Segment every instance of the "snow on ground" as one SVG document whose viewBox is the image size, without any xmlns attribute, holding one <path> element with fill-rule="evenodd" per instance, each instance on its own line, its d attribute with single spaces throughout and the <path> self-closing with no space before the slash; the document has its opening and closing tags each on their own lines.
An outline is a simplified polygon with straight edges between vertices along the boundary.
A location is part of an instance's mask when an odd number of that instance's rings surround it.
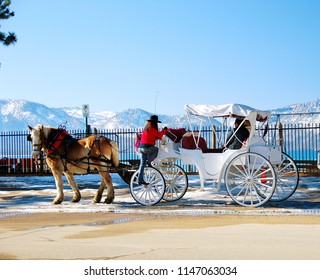
<svg viewBox="0 0 320 280">
<path fill-rule="evenodd" d="M 299 186 L 293 196 L 282 202 L 269 202 L 258 208 L 249 208 L 238 205 L 233 202 L 224 188 L 218 191 L 213 183 L 209 181 L 206 182 L 204 191 L 200 191 L 200 182 L 198 176 L 189 176 L 189 187 L 184 197 L 177 201 L 173 202 L 162 201 L 158 204 L 153 206 L 143 206 L 137 203 L 132 197 L 129 190 L 129 186 L 116 174 L 112 174 L 115 190 L 115 201 L 108 205 L 103 203 L 93 204 L 91 201 L 100 183 L 100 176 L 97 174 L 90 174 L 86 175 L 76 175 L 75 177 L 83 198 L 79 203 L 71 203 L 72 192 L 65 180 L 65 201 L 59 205 L 50 204 L 55 196 L 56 190 L 53 176 L 0 177 L 0 217 L 19 214 L 46 212 L 100 212 L 131 213 L 145 213 L 179 215 L 204 215 L 208 214 L 261 215 L 320 215 L 320 187 L 319 182 L 320 178 L 314 177 L 304 177 L 300 178 Z M 104 201 L 106 193 L 105 191 L 102 201 Z"/>
</svg>

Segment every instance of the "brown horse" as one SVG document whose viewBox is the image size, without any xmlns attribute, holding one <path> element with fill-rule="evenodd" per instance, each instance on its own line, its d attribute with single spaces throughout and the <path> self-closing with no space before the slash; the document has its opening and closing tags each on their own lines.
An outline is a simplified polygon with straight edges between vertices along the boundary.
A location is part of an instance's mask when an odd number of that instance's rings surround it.
<svg viewBox="0 0 320 280">
<path fill-rule="evenodd" d="M 75 139 L 63 129 L 39 125 L 34 128 L 29 126 L 31 133 L 31 139 L 33 148 L 32 157 L 38 158 L 42 150 L 46 156 L 46 162 L 51 169 L 55 180 L 57 190 L 57 194 L 52 204 L 59 204 L 64 200 L 63 183 L 62 176 L 65 175 L 74 193 L 71 202 L 80 202 L 81 195 L 74 178 L 72 174 L 85 174 L 96 169 L 102 178 L 100 186 L 93 200 L 94 203 L 100 203 L 105 187 L 107 186 L 107 197 L 104 203 L 112 203 L 114 199 L 114 189 L 111 176 L 109 175 L 110 167 L 117 167 L 119 163 L 118 154 L 118 147 L 117 143 L 102 136 L 95 135 L 80 139 Z"/>
</svg>

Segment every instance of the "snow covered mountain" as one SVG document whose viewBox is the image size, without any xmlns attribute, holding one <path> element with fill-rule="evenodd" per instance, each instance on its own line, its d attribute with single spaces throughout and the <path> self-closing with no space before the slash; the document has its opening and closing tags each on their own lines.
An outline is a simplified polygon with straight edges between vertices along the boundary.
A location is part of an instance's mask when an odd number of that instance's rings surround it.
<svg viewBox="0 0 320 280">
<path fill-rule="evenodd" d="M 85 129 L 85 119 L 82 115 L 82 109 L 78 107 L 72 108 L 50 108 L 38 103 L 19 99 L 0 99 L 0 131 L 26 131 L 28 125 L 34 126 L 38 124 L 42 124 L 57 127 L 61 124 L 67 122 L 66 126 L 68 130 Z M 144 126 L 145 122 L 152 113 L 139 109 L 128 109 L 118 113 L 107 111 L 91 112 L 87 122 L 92 126 L 100 129 L 140 128 Z M 277 109 L 269 110 L 275 115 L 281 114 L 281 123 L 320 123 L 320 99 L 317 100 L 300 104 L 290 105 L 286 107 Z M 185 115 L 179 115 L 171 116 L 158 114 L 162 122 L 162 126 L 175 127 L 188 127 L 188 121 Z M 318 114 L 304 114 L 313 112 Z"/>
<path fill-rule="evenodd" d="M 23 131 L 27 130 L 28 125 L 33 126 L 40 124 L 56 127 L 65 123 L 68 130 L 85 129 L 85 119 L 82 114 L 82 108 L 77 107 L 71 108 L 50 108 L 38 103 L 19 99 L 0 99 L 0 131 Z M 87 122 L 92 126 L 98 129 L 110 129 L 135 128 L 144 127 L 146 121 L 152 113 L 139 109 L 128 109 L 119 113 L 107 111 L 91 112 Z M 179 126 L 184 127 L 188 126 L 187 118 L 183 115 L 177 116 L 158 115 L 162 122 L 162 126 L 175 127 Z"/>
<path fill-rule="evenodd" d="M 28 129 L 27 126 L 32 125 L 41 124 L 41 123 L 53 126 L 56 126 L 68 120 L 69 125 L 73 127 L 81 127 L 82 125 L 81 121 L 77 118 L 69 115 L 64 111 L 60 109 L 49 108 L 41 104 L 24 100 L 14 99 L 2 99 L 0 102 L 0 131 L 24 131 Z"/>
<path fill-rule="evenodd" d="M 309 123 L 319 123 L 320 121 L 320 99 L 316 99 L 316 100 L 300 104 L 289 105 L 285 107 L 272 110 L 270 110 L 273 115 L 281 115 L 281 121 L 284 125 L 284 123 L 289 123 L 293 124 L 298 123 L 304 124 Z M 272 119 L 274 122 L 276 119 L 274 116 Z M 315 114 L 310 114 L 310 113 L 314 113 Z"/>
</svg>

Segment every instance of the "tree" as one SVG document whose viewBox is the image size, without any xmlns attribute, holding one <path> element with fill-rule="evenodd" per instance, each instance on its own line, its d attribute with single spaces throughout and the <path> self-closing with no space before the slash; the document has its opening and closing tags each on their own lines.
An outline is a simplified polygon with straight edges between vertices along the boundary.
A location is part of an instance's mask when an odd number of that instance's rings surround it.
<svg viewBox="0 0 320 280">
<path fill-rule="evenodd" d="M 14 12 L 10 11 L 9 7 L 11 3 L 11 0 L 0 0 L 0 20 L 4 20 L 9 19 L 9 18 L 14 16 Z M 5 33 L 0 31 L 0 41 L 3 45 L 8 46 L 15 43 L 17 40 L 15 33 L 11 32 Z M 0 26 L 1 28 L 1 24 Z"/>
</svg>

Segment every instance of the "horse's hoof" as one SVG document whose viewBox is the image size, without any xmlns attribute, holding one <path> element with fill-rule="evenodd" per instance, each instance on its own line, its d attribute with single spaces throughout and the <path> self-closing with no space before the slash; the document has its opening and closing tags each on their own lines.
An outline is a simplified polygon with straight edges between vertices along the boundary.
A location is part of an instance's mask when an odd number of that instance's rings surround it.
<svg viewBox="0 0 320 280">
<path fill-rule="evenodd" d="M 72 203 L 75 203 L 80 201 L 81 200 L 81 196 L 80 192 L 75 192 L 73 195 L 72 199 L 71 200 Z"/>
<path fill-rule="evenodd" d="M 97 195 L 93 198 L 92 202 L 95 203 L 100 203 L 102 196 L 101 195 Z"/>
<path fill-rule="evenodd" d="M 102 198 L 97 199 L 99 198 L 94 198 L 93 200 L 92 198 L 92 203 L 100 203 L 101 199 Z"/>
<path fill-rule="evenodd" d="M 75 197 L 71 199 L 72 204 L 73 203 L 76 203 L 80 201 L 81 200 L 81 196 L 77 197 Z"/>
<path fill-rule="evenodd" d="M 61 204 L 63 200 L 64 199 L 54 199 L 52 203 L 53 204 Z"/>
<path fill-rule="evenodd" d="M 105 201 L 106 204 L 111 204 L 113 202 L 114 198 L 106 198 Z"/>
</svg>

